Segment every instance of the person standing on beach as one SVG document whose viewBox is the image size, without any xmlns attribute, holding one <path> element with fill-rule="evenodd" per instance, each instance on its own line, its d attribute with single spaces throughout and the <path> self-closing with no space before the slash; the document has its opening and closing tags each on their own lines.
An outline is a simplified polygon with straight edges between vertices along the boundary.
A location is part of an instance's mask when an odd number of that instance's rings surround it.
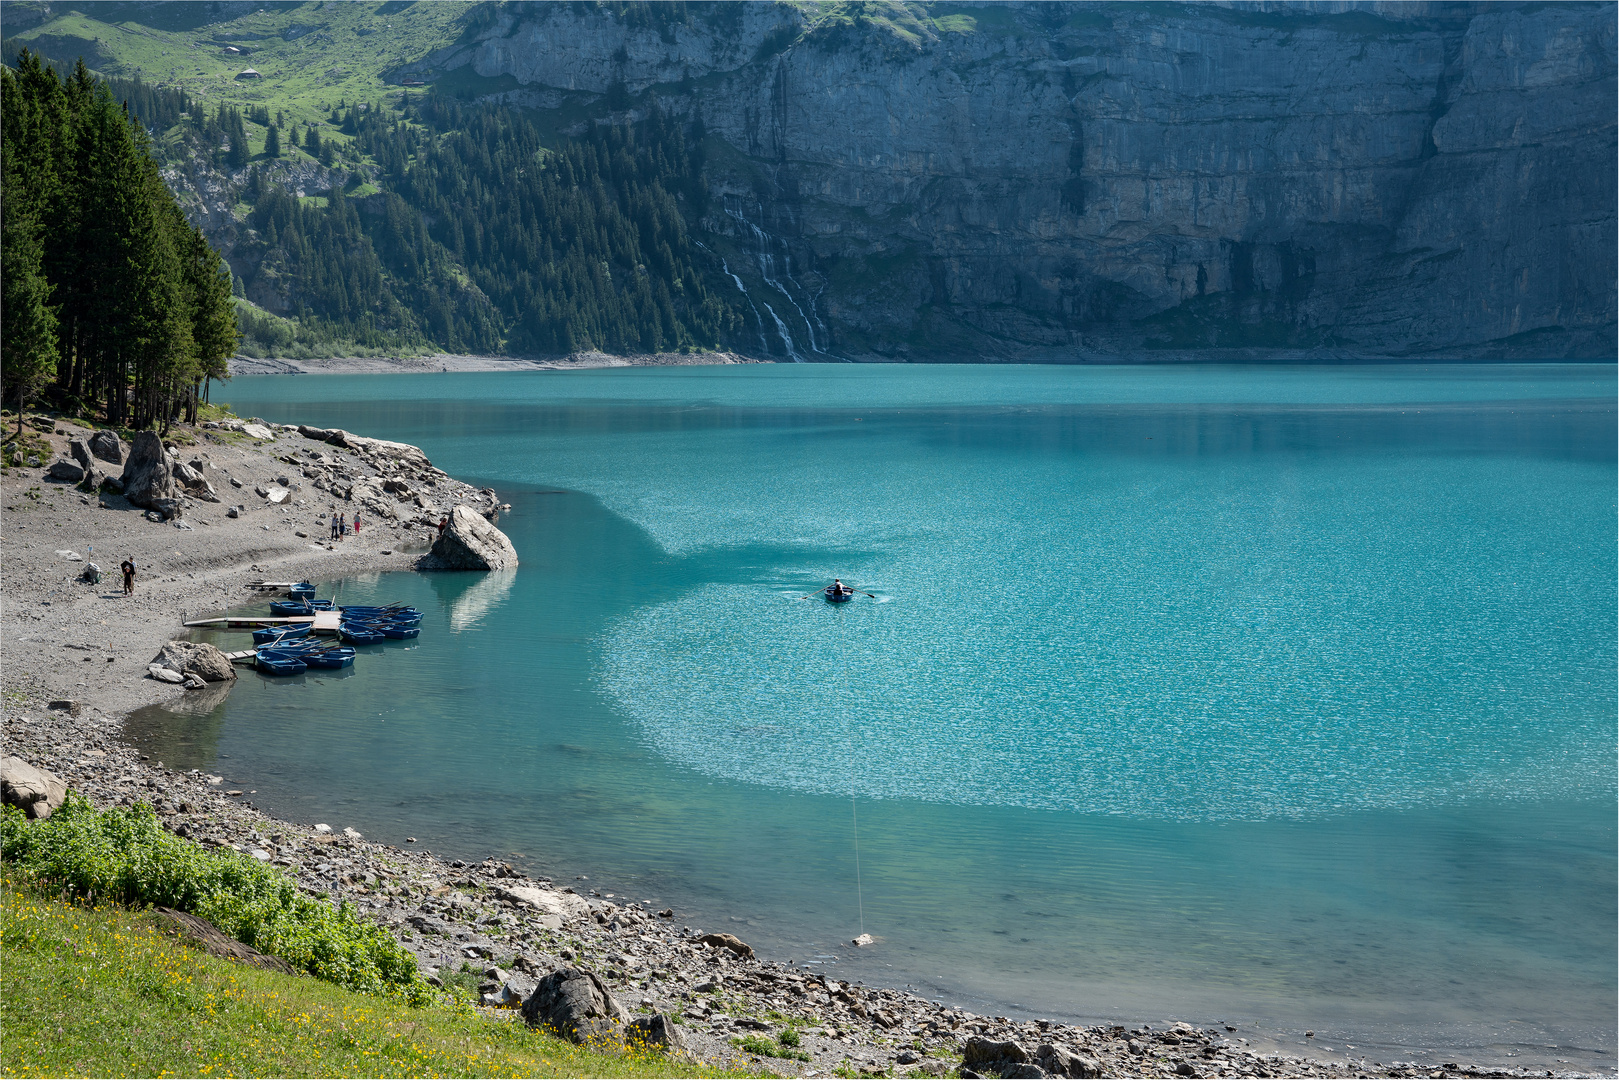
<svg viewBox="0 0 1619 1080">
<path fill-rule="evenodd" d="M 357 511 L 354 518 L 353 527 L 354 534 L 358 537 L 361 529 L 361 519 L 359 514 Z"/>
<path fill-rule="evenodd" d="M 136 568 L 132 556 L 128 556 L 120 565 L 123 581 L 123 592 L 126 597 L 133 594 L 134 581 L 136 572 Z"/>
<path fill-rule="evenodd" d="M 331 539 L 334 541 L 341 540 L 342 526 L 341 517 L 334 506 L 330 521 Z"/>
</svg>

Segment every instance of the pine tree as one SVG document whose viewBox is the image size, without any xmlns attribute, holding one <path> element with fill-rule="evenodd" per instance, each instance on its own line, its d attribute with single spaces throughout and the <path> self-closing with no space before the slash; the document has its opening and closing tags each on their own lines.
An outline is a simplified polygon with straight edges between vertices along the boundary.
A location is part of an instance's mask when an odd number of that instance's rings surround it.
<svg viewBox="0 0 1619 1080">
<path fill-rule="evenodd" d="M 17 406 L 19 433 L 24 409 L 56 375 L 58 358 L 56 314 L 49 302 L 52 289 L 43 272 L 40 222 L 23 187 L 27 176 L 13 167 L 14 147 L 8 139 L 0 154 L 0 264 L 4 269 L 0 313 L 0 379 Z M 18 95 L 16 84 L 9 71 L 0 71 L 5 86 L 0 91 L 9 106 Z M 9 108 L 5 122 L 9 128 L 11 120 Z"/>
<path fill-rule="evenodd" d="M 281 154 L 281 147 L 279 130 L 275 124 L 271 124 L 267 127 L 264 151 L 264 156 L 268 158 L 279 158 Z"/>
</svg>

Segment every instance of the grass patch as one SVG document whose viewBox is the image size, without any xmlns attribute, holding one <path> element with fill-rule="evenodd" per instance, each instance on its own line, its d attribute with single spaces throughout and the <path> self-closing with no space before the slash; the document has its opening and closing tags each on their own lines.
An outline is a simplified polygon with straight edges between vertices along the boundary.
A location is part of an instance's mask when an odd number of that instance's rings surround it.
<svg viewBox="0 0 1619 1080">
<path fill-rule="evenodd" d="M 167 833 L 149 807 L 99 810 L 72 793 L 47 821 L 29 823 L 17 809 L 7 806 L 0 820 L 0 843 L 10 872 L 41 887 L 83 900 L 145 907 L 159 905 L 193 913 L 216 925 L 222 932 L 266 954 L 279 957 L 298 970 L 362 993 L 392 996 L 412 1004 L 425 1004 L 436 996 L 417 970 L 415 959 L 383 928 L 360 917 L 353 907 L 302 894 L 288 876 L 234 851 L 208 849 Z"/>
<path fill-rule="evenodd" d="M 732 1044 L 747 1052 L 764 1057 L 803 1061 L 807 1062 L 811 1060 L 810 1054 L 797 1049 L 801 1041 L 797 1031 L 789 1026 L 776 1039 L 766 1036 L 752 1035 L 731 1039 Z"/>
<path fill-rule="evenodd" d="M 7 877 L 0 889 L 0 1051 L 6 1076 L 599 1076 L 656 1077 L 736 1075 L 642 1051 L 595 1051 L 468 1008 L 416 1008 L 394 1000 L 361 996 L 327 983 L 250 968 L 194 951 L 162 933 L 157 917 L 112 906 L 88 909 L 45 897 Z"/>
</svg>

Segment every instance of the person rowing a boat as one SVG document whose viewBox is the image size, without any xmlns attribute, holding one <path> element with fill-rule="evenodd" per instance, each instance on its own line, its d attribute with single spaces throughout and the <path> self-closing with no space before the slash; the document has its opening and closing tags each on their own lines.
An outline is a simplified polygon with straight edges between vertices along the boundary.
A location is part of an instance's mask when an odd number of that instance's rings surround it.
<svg viewBox="0 0 1619 1080">
<path fill-rule="evenodd" d="M 827 587 L 824 591 L 829 598 L 838 599 L 852 597 L 854 590 L 841 582 L 841 579 L 835 579 L 833 584 Z"/>
</svg>

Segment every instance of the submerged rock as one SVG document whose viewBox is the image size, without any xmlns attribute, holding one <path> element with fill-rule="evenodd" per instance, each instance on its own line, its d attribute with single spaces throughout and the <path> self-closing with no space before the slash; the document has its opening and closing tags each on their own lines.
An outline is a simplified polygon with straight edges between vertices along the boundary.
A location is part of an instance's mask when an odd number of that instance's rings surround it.
<svg viewBox="0 0 1619 1080">
<path fill-rule="evenodd" d="M 449 524 L 433 545 L 431 552 L 418 561 L 418 568 L 425 570 L 502 570 L 519 564 L 514 547 L 504 533 L 471 508 L 457 505 L 451 515 Z"/>
</svg>

